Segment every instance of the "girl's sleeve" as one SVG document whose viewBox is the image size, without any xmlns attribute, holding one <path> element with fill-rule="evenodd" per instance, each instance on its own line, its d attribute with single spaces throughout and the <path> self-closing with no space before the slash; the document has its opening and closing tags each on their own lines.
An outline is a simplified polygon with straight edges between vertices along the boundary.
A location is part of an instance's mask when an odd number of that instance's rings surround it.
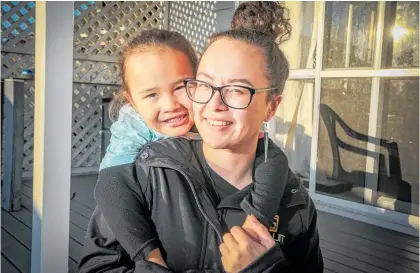
<svg viewBox="0 0 420 273">
<path fill-rule="evenodd" d="M 107 224 L 111 232 L 128 254 L 131 260 L 135 262 L 145 258 L 153 249 L 160 248 L 161 246 L 154 224 L 151 218 L 150 207 L 151 192 L 148 186 L 148 175 L 143 168 L 137 168 L 135 164 L 127 164 L 125 165 L 111 167 L 100 171 L 98 182 L 95 188 L 94 196 L 104 220 Z"/>
<path fill-rule="evenodd" d="M 111 136 L 110 143 L 106 149 L 106 153 L 100 165 L 100 170 L 110 167 L 115 166 L 133 163 L 136 156 L 143 146 L 149 142 L 155 141 L 164 138 L 164 136 L 156 133 L 147 126 L 141 118 L 136 113 L 137 117 L 132 114 L 120 117 L 117 121 L 113 123 L 110 130 L 112 135 Z"/>
</svg>

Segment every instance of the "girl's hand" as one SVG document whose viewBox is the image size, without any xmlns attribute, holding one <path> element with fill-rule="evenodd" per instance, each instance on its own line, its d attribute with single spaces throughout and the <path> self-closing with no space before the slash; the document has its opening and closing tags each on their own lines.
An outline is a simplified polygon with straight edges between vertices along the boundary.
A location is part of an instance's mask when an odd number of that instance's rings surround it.
<svg viewBox="0 0 420 273">
<path fill-rule="evenodd" d="M 167 264 L 166 263 L 161 254 L 160 249 L 156 248 L 157 249 L 152 250 L 147 256 L 145 260 L 151 262 L 158 264 L 166 268 L 168 268 Z"/>
</svg>

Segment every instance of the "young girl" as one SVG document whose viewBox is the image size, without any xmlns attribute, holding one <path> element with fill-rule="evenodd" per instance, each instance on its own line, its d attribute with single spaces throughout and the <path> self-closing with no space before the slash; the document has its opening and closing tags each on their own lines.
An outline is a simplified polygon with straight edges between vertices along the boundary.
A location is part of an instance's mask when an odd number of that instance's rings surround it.
<svg viewBox="0 0 420 273">
<path fill-rule="evenodd" d="M 193 126 L 192 101 L 188 98 L 183 79 L 194 78 L 198 61 L 194 51 L 190 44 L 181 34 L 171 31 L 154 29 L 144 31 L 127 46 L 120 61 L 122 80 L 122 90 L 115 97 L 110 106 L 110 118 L 115 121 L 111 127 L 111 140 L 100 166 L 100 170 L 110 167 L 134 162 L 137 155 L 145 144 L 169 137 L 180 137 L 199 138 L 198 134 L 194 133 Z M 284 157 L 276 163 L 278 169 L 269 168 L 267 162 L 256 162 L 256 168 L 253 187 L 251 191 L 241 204 L 242 208 L 250 215 L 255 215 L 259 221 L 269 228 L 280 205 L 278 197 L 283 190 L 282 183 L 278 183 L 279 179 L 287 179 L 288 167 L 288 160 Z M 235 13 L 232 23 L 232 28 L 246 27 L 250 21 L 262 20 L 258 16 L 261 10 L 273 10 L 272 16 L 285 17 L 285 8 L 274 2 L 246 2 L 239 7 Z M 158 248 L 149 253 L 145 259 L 167 267 Z M 258 241 L 257 235 L 253 232 L 251 219 L 249 216 L 242 227 Z M 287 21 L 283 26 L 286 35 L 290 33 L 290 27 Z"/>
</svg>

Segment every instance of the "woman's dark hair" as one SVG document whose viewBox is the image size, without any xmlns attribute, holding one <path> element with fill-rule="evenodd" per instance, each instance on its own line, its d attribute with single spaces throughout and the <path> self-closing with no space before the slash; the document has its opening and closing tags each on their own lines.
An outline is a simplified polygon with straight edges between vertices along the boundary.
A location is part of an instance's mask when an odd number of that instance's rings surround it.
<svg viewBox="0 0 420 273">
<path fill-rule="evenodd" d="M 277 2 L 249 1 L 241 4 L 236 10 L 233 17 L 230 30 L 212 35 L 210 39 L 209 46 L 220 38 L 225 38 L 243 41 L 253 45 L 262 49 L 266 59 L 266 74 L 267 78 L 270 82 L 270 86 L 277 89 L 271 92 L 269 98 L 273 95 L 282 94 L 285 83 L 289 75 L 289 64 L 284 54 L 279 48 L 280 43 L 289 40 L 291 33 L 291 25 L 289 21 L 289 10 L 281 4 Z"/>
<path fill-rule="evenodd" d="M 126 67 L 125 66 L 127 60 L 130 55 L 135 52 L 144 52 L 153 49 L 166 47 L 184 53 L 187 57 L 195 75 L 198 64 L 198 58 L 193 48 L 188 40 L 181 34 L 175 31 L 172 31 L 160 29 L 151 29 L 149 30 L 144 30 L 127 45 L 121 55 L 119 61 L 119 65 L 122 84 L 122 89 L 115 94 L 110 104 L 109 111 L 109 116 L 112 121 L 116 121 L 118 118 L 118 114 L 121 107 L 128 102 L 127 96 L 129 91 L 127 87 L 125 76 Z"/>
</svg>

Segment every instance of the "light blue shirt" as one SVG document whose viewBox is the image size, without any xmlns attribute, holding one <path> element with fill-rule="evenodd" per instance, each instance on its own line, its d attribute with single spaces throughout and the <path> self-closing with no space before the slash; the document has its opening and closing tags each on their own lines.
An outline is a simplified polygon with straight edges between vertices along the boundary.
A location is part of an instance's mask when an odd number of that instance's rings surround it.
<svg viewBox="0 0 420 273">
<path fill-rule="evenodd" d="M 120 109 L 119 113 L 118 120 L 113 123 L 110 128 L 111 134 L 110 142 L 106 150 L 106 153 L 100 164 L 100 170 L 106 168 L 119 165 L 129 164 L 134 162 L 136 157 L 139 152 L 147 143 L 156 141 L 170 137 L 168 136 L 150 129 L 145 123 L 141 117 L 130 104 L 126 104 Z M 193 139 L 197 140 L 202 139 L 198 133 L 188 132 L 183 137 L 189 139 Z"/>
<path fill-rule="evenodd" d="M 138 153 L 147 143 L 156 141 L 162 139 L 169 138 L 166 135 L 156 132 L 148 127 L 140 116 L 130 104 L 126 104 L 120 109 L 118 118 L 119 119 L 112 124 L 110 130 L 112 135 L 111 136 L 110 143 L 106 150 L 106 153 L 100 164 L 100 170 L 108 167 L 126 164 L 133 163 Z"/>
</svg>

